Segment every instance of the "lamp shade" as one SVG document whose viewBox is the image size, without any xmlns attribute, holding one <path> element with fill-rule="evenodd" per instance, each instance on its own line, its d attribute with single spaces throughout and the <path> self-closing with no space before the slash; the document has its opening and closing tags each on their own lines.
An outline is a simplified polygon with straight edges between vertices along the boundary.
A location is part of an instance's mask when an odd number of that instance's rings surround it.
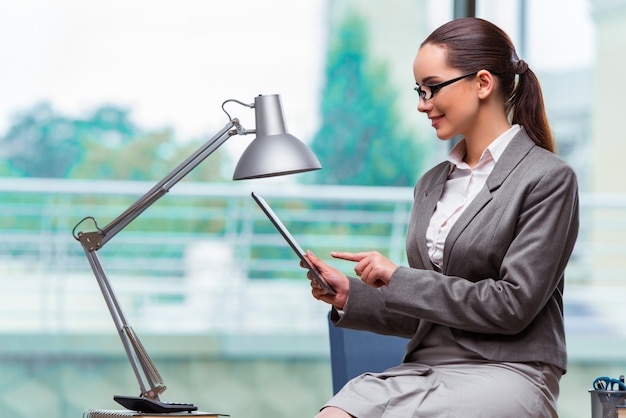
<svg viewBox="0 0 626 418">
<path fill-rule="evenodd" d="M 321 165 L 318 159 L 306 145 L 287 131 L 279 95 L 260 95 L 255 98 L 254 109 L 255 107 L 256 137 L 244 151 L 235 169 L 233 180 L 239 180 L 284 175 L 320 169 Z"/>
</svg>

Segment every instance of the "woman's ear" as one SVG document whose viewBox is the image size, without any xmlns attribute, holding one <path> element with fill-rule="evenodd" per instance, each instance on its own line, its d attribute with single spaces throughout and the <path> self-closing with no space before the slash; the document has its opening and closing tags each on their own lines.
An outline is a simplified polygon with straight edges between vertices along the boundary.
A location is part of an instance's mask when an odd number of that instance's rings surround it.
<svg viewBox="0 0 626 418">
<path fill-rule="evenodd" d="M 477 77 L 479 85 L 478 90 L 478 94 L 480 99 L 485 99 L 489 97 L 495 90 L 495 84 L 496 80 L 492 73 L 486 70 L 481 70 L 477 73 Z"/>
</svg>

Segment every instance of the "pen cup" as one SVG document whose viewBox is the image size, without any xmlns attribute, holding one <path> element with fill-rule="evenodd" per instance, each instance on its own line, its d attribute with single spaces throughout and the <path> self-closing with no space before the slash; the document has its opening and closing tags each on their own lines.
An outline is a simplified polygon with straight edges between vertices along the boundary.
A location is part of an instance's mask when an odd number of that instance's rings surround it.
<svg viewBox="0 0 626 418">
<path fill-rule="evenodd" d="M 591 418 L 617 418 L 618 414 L 616 406 L 619 405 L 624 405 L 626 401 L 626 391 L 593 390 L 589 390 L 591 397 L 591 407 L 592 413 Z"/>
</svg>

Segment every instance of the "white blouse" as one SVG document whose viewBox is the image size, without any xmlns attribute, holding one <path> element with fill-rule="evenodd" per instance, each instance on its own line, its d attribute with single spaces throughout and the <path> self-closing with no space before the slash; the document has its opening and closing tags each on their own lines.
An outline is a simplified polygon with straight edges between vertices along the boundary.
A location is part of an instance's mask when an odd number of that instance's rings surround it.
<svg viewBox="0 0 626 418">
<path fill-rule="evenodd" d="M 450 230 L 463 212 L 484 186 L 496 163 L 512 139 L 522 128 L 516 124 L 493 141 L 484 151 L 477 165 L 472 169 L 463 161 L 466 151 L 465 139 L 461 140 L 449 153 L 447 160 L 451 162 L 451 168 L 441 196 L 431 218 L 426 237 L 429 256 L 434 266 L 441 270 L 443 263 L 444 244 Z"/>
</svg>

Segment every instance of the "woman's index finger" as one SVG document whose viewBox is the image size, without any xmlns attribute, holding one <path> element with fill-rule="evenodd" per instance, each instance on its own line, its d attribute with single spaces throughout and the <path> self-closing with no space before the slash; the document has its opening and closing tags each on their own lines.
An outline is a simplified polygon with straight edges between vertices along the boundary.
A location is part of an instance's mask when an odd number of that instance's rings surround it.
<svg viewBox="0 0 626 418">
<path fill-rule="evenodd" d="M 358 262 L 360 261 L 367 256 L 368 253 L 364 253 L 336 252 L 331 252 L 332 257 L 346 260 L 351 261 Z"/>
</svg>

